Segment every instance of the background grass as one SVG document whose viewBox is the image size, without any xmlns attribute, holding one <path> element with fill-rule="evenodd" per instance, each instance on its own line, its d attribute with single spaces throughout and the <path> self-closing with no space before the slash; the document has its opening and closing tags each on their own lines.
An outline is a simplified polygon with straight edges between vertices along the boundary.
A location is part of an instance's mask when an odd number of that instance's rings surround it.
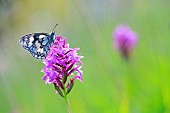
<svg viewBox="0 0 170 113">
<path fill-rule="evenodd" d="M 71 47 L 79 47 L 82 49 L 78 52 L 86 57 L 83 60 L 84 64 L 83 71 L 84 71 L 83 80 L 83 84 L 77 81 L 73 89 L 69 95 L 71 106 L 73 113 L 170 113 L 170 48 L 170 7 L 169 9 L 170 4 L 169 0 L 74 0 L 70 1 L 66 0 L 0 0 L 0 113 L 66 113 L 67 111 L 64 101 L 59 95 L 56 95 L 54 90 L 53 85 L 45 85 L 41 79 L 44 74 L 40 72 L 43 67 L 42 61 L 34 60 L 20 45 L 18 40 L 23 35 L 34 32 L 50 32 L 56 23 L 60 24 L 56 29 L 57 35 L 61 35 L 67 37 L 67 41 Z M 119 53 L 112 48 L 112 34 L 114 27 L 123 23 L 128 24 L 138 35 L 139 39 L 138 43 L 132 54 L 130 61 L 125 61 L 120 57 Z"/>
</svg>

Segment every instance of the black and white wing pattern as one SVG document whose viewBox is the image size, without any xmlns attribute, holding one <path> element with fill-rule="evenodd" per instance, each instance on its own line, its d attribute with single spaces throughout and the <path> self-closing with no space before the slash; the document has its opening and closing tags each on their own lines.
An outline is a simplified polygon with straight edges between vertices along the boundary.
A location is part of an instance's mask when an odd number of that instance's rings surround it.
<svg viewBox="0 0 170 113">
<path fill-rule="evenodd" d="M 31 53 L 32 56 L 37 59 L 44 59 L 46 56 L 49 50 L 51 45 L 52 45 L 55 40 L 55 33 L 54 31 L 50 33 L 36 33 L 28 34 L 20 38 L 19 42 L 23 48 L 24 48 Z"/>
</svg>

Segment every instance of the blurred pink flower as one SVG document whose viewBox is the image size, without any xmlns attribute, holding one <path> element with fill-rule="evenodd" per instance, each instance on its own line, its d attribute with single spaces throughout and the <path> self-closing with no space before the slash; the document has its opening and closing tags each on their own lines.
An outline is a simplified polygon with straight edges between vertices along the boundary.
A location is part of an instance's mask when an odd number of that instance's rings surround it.
<svg viewBox="0 0 170 113">
<path fill-rule="evenodd" d="M 124 58 L 128 59 L 129 57 L 129 55 L 132 50 L 136 45 L 137 41 L 137 36 L 135 32 L 130 29 L 131 28 L 126 25 L 120 25 L 116 27 L 113 33 L 113 39 L 115 48 L 121 53 Z"/>
</svg>

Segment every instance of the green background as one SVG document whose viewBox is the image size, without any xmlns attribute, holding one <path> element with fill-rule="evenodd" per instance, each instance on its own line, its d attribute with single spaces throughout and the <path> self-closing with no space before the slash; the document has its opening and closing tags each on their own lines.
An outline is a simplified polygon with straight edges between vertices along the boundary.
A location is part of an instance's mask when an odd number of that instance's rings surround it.
<svg viewBox="0 0 170 113">
<path fill-rule="evenodd" d="M 65 104 L 64 99 L 55 93 L 53 85 L 46 85 L 41 79 L 44 73 L 40 72 L 43 67 L 42 61 L 32 58 L 27 51 L 22 48 L 19 43 L 19 38 L 26 34 L 34 32 L 50 32 L 56 23 L 59 24 L 55 30 L 58 34 L 67 37 L 67 41 L 72 48 L 79 47 L 82 49 L 78 52 L 84 56 L 83 63 L 84 61 L 83 72 L 83 83 L 76 81 L 75 85 L 69 96 L 71 106 L 73 113 L 170 113 L 170 28 L 170 0 L 1 0 L 0 3 L 0 113 L 66 113 L 67 111 Z M 115 27 L 121 24 L 128 24 L 138 35 L 138 42 L 136 47 L 132 53 L 129 61 L 123 60 L 118 52 L 113 47 L 112 33 Z"/>
</svg>

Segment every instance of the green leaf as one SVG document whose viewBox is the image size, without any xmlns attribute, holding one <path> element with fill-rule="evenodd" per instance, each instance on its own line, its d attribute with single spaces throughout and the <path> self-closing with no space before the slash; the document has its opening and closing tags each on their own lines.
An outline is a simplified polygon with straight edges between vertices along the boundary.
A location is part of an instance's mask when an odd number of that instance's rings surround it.
<svg viewBox="0 0 170 113">
<path fill-rule="evenodd" d="M 64 73 L 62 80 L 64 84 L 66 83 L 67 79 L 67 75 L 68 74 Z"/>
<path fill-rule="evenodd" d="M 72 89 L 74 85 L 74 81 L 72 80 L 70 80 L 70 84 L 68 86 L 66 94 L 70 93 L 70 92 Z"/>
<path fill-rule="evenodd" d="M 54 83 L 55 88 L 58 92 L 60 96 L 64 97 L 62 92 L 59 87 L 55 84 Z"/>
<path fill-rule="evenodd" d="M 62 82 L 58 79 L 57 80 L 57 81 L 61 88 L 64 90 L 64 87 Z"/>
</svg>

